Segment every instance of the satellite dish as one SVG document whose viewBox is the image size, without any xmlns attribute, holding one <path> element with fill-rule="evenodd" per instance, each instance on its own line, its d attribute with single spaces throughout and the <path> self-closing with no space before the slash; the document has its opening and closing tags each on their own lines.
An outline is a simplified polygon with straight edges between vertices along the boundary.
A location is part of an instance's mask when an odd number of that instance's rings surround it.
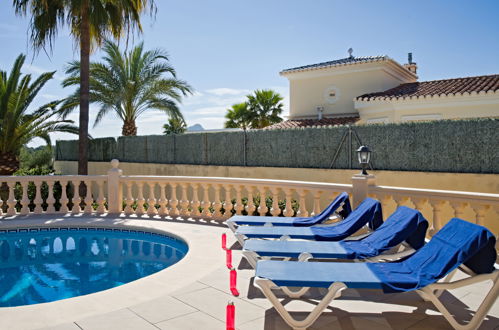
<svg viewBox="0 0 499 330">
<path fill-rule="evenodd" d="M 353 58 L 353 54 L 352 56 L 353 52 L 353 49 L 351 48 L 348 49 L 349 57 L 352 58 Z"/>
</svg>

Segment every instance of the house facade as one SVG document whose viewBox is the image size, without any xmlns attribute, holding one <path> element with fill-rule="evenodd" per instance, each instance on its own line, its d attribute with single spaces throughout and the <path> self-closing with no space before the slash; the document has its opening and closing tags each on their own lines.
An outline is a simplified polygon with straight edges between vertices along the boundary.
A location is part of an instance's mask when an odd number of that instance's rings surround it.
<svg viewBox="0 0 499 330">
<path fill-rule="evenodd" d="M 436 120 L 443 119 L 457 119 L 483 117 L 499 117 L 499 75 L 481 76 L 418 82 L 417 65 L 411 60 L 413 55 L 409 54 L 408 63 L 403 65 L 387 56 L 355 57 L 350 52 L 350 56 L 342 59 L 283 70 L 280 74 L 288 79 L 290 84 L 290 112 L 288 120 L 269 128 L 281 128 L 346 124 L 362 124 Z"/>
</svg>

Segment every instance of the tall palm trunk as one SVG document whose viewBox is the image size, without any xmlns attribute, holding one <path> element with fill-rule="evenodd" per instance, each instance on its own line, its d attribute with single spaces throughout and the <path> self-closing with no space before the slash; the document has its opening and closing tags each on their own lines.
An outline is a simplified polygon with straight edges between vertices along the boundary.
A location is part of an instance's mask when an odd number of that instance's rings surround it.
<svg viewBox="0 0 499 330">
<path fill-rule="evenodd" d="M 136 136 L 137 134 L 137 127 L 135 121 L 136 120 L 130 119 L 132 120 L 128 119 L 123 121 L 125 122 L 124 123 L 122 127 L 122 135 L 125 136 Z"/>
<path fill-rule="evenodd" d="M 88 133 L 89 111 L 89 76 L 90 38 L 89 7 L 89 0 L 83 0 L 81 13 L 80 38 L 80 104 L 79 127 L 79 151 L 78 174 L 83 175 L 88 175 Z"/>
<path fill-rule="evenodd" d="M 5 176 L 9 176 L 11 175 L 19 169 L 19 160 L 18 158 L 15 154 L 8 152 L 4 153 L 0 153 L 0 175 Z"/>
</svg>

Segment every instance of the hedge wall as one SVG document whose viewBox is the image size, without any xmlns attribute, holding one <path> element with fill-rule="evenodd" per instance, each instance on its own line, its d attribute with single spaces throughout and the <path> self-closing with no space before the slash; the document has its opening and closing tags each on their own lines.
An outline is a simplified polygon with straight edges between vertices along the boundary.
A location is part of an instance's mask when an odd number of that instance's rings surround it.
<svg viewBox="0 0 499 330">
<path fill-rule="evenodd" d="M 280 130 L 255 130 L 244 132 L 193 133 L 168 136 L 142 136 L 98 139 L 90 140 L 89 161 L 110 161 L 113 157 L 125 162 L 194 164 L 207 165 L 330 168 L 335 154 L 338 153 L 333 169 L 358 168 L 355 150 L 358 146 L 356 134 L 363 144 L 369 145 L 373 149 L 372 164 L 374 169 L 383 170 L 488 173 L 499 173 L 499 118 L 467 120 L 423 122 L 353 126 L 349 135 L 349 128 L 345 126 Z M 56 150 L 56 160 L 77 160 L 78 141 L 57 141 Z M 339 144 L 344 136 L 344 143 Z"/>
</svg>

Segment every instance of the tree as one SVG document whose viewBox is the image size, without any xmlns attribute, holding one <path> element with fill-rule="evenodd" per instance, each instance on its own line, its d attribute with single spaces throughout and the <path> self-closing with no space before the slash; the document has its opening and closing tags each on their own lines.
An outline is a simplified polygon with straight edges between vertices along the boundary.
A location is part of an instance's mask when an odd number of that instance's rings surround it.
<svg viewBox="0 0 499 330">
<path fill-rule="evenodd" d="M 55 72 L 44 73 L 32 81 L 31 75 L 22 75 L 21 70 L 25 60 L 25 55 L 20 55 L 16 60 L 9 76 L 6 71 L 0 71 L 0 175 L 12 175 L 19 167 L 19 156 L 21 148 L 36 137 L 43 138 L 50 147 L 51 143 L 49 132 L 67 132 L 77 134 L 78 130 L 71 120 L 64 120 L 60 118 L 61 112 L 58 106 L 63 101 L 54 101 L 43 105 L 31 113 L 28 108 L 44 85 L 53 77 Z"/>
<path fill-rule="evenodd" d="M 152 14 L 156 8 L 153 0 L 12 0 L 17 15 L 26 16 L 30 15 L 30 37 L 33 48 L 37 51 L 45 49 L 47 45 L 51 48 L 60 28 L 68 26 L 71 34 L 80 50 L 81 71 L 80 80 L 80 88 L 79 141 L 79 152 L 78 173 L 82 175 L 88 174 L 88 128 L 89 106 L 89 74 L 90 52 L 102 43 L 106 37 L 111 36 L 118 39 L 126 33 L 137 30 L 142 31 L 140 16 L 148 7 Z"/>
<path fill-rule="evenodd" d="M 250 112 L 252 112 L 251 127 L 252 128 L 260 129 L 273 124 L 281 122 L 283 120 L 280 116 L 283 110 L 282 96 L 273 90 L 256 90 L 253 94 L 247 95 L 248 101 L 247 101 Z"/>
<path fill-rule="evenodd" d="M 121 52 L 118 45 L 110 41 L 105 41 L 103 47 L 104 54 L 103 62 L 91 62 L 90 67 L 90 102 L 98 104 L 100 108 L 94 123 L 94 128 L 108 112 L 113 112 L 123 121 L 122 136 L 133 136 L 137 134 L 136 119 L 147 110 L 158 109 L 173 117 L 183 118 L 177 104 L 181 98 L 191 92 L 191 87 L 185 82 L 176 78 L 176 73 L 173 67 L 169 64 L 166 52 L 159 49 L 144 51 L 143 42 L 128 52 Z M 77 60 L 69 64 L 66 71 L 67 77 L 63 82 L 64 87 L 78 85 L 80 78 L 80 64 Z M 68 97 L 64 105 L 66 115 L 75 109 L 78 105 L 79 89 Z"/>
<path fill-rule="evenodd" d="M 184 119 L 181 117 L 174 116 L 174 117 L 169 118 L 168 123 L 163 125 L 165 135 L 176 134 L 180 134 L 184 133 L 187 129 L 187 127 Z"/>
<path fill-rule="evenodd" d="M 225 118 L 228 120 L 224 123 L 225 128 L 241 128 L 245 130 L 251 126 L 251 122 L 253 117 L 253 113 L 249 110 L 247 102 L 242 102 L 244 103 L 240 103 L 232 105 L 231 109 L 228 109 Z"/>
</svg>

